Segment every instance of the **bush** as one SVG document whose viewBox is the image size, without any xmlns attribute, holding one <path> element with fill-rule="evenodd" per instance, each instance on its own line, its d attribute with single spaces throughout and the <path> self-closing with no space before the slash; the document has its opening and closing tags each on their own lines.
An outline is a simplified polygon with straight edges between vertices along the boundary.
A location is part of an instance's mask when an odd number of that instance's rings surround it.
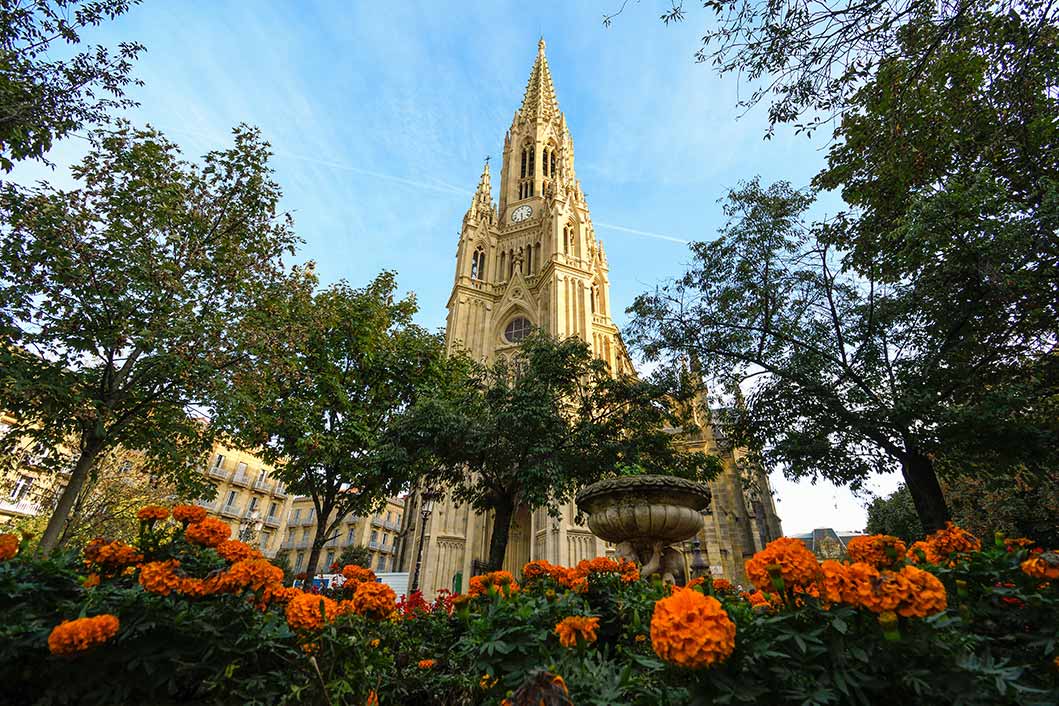
<svg viewBox="0 0 1059 706">
<path fill-rule="evenodd" d="M 284 586 L 281 572 L 212 521 L 156 507 L 144 513 L 139 539 L 133 545 L 96 540 L 81 555 L 65 554 L 42 560 L 19 551 L 17 538 L 0 534 L 0 677 L 22 703 L 440 704 L 515 704 L 878 703 L 1046 704 L 1059 702 L 1057 648 L 1059 557 L 1021 540 L 996 539 L 989 547 L 952 526 L 907 549 L 897 538 L 869 537 L 857 543 L 854 563 L 817 562 L 802 544 L 778 540 L 747 563 L 756 591 L 740 594 L 728 582 L 697 579 L 683 589 L 640 578 L 634 564 L 598 558 L 568 569 L 532 561 L 518 578 L 502 571 L 472 578 L 469 593 L 426 602 L 418 592 L 399 600 L 365 568 L 345 566 L 346 585 L 319 595 Z"/>
</svg>

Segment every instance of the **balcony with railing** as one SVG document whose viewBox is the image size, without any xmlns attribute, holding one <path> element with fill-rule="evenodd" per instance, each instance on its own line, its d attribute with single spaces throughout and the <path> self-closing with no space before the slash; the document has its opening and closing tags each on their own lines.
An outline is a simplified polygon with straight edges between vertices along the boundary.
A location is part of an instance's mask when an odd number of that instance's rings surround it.
<svg viewBox="0 0 1059 706">
<path fill-rule="evenodd" d="M 230 472 L 222 467 L 212 466 L 209 470 L 209 475 L 212 477 L 222 479 L 227 479 Z"/>
<path fill-rule="evenodd" d="M 236 473 L 231 479 L 231 483 L 247 487 L 249 487 L 251 483 L 251 475 L 245 471 L 240 473 Z"/>
<path fill-rule="evenodd" d="M 400 523 L 391 521 L 385 521 L 384 524 L 385 529 L 392 531 L 400 531 Z"/>
<path fill-rule="evenodd" d="M 265 478 L 261 477 L 256 480 L 253 485 L 253 490 L 261 492 L 270 492 L 273 484 Z"/>
<path fill-rule="evenodd" d="M 280 523 L 280 519 L 278 515 L 272 515 L 270 516 L 266 516 L 263 520 L 265 525 L 273 528 L 278 527 Z"/>
<path fill-rule="evenodd" d="M 220 513 L 225 516 L 235 517 L 239 517 L 241 513 L 240 509 L 236 505 L 232 504 L 225 504 L 220 509 Z"/>
<path fill-rule="evenodd" d="M 377 517 L 376 517 L 372 519 L 372 525 L 378 527 L 383 527 L 385 522 L 381 519 Z"/>
<path fill-rule="evenodd" d="M 218 503 L 214 501 L 198 500 L 197 504 L 208 512 L 216 512 L 217 510 Z"/>
<path fill-rule="evenodd" d="M 287 493 L 285 489 L 280 482 L 277 481 L 274 485 L 272 492 L 273 495 L 278 498 L 287 498 Z"/>
<path fill-rule="evenodd" d="M 17 515 L 30 516 L 36 515 L 39 511 L 39 505 L 31 500 L 25 499 L 14 500 L 6 499 L 0 503 L 0 512 L 3 512 Z"/>
<path fill-rule="evenodd" d="M 374 550 L 380 550 L 383 546 L 377 541 L 369 541 L 368 545 L 369 549 Z"/>
</svg>

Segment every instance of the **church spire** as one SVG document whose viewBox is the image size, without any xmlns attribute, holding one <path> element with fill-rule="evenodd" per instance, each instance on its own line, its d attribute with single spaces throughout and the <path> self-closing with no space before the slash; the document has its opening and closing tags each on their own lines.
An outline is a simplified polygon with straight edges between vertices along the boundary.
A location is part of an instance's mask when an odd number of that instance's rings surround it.
<svg viewBox="0 0 1059 706">
<path fill-rule="evenodd" d="M 489 161 L 489 157 L 486 157 L 483 171 L 469 210 L 466 216 L 485 220 L 493 224 L 495 218 L 495 208 L 492 200 L 491 177 Z"/>
<path fill-rule="evenodd" d="M 529 78 L 520 112 L 524 118 L 550 121 L 559 114 L 558 104 L 545 52 L 545 42 L 542 36 L 538 43 L 538 53 Z"/>
</svg>

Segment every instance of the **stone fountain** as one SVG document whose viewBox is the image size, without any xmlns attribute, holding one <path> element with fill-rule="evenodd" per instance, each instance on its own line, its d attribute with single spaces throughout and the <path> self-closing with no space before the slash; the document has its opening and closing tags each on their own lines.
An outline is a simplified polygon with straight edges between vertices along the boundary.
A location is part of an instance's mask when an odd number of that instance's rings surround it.
<svg viewBox="0 0 1059 706">
<path fill-rule="evenodd" d="M 684 583 L 683 553 L 672 545 L 690 539 L 702 529 L 704 523 L 701 511 L 709 507 L 711 493 L 706 485 L 673 476 L 659 475 L 638 475 L 612 478 L 597 482 L 583 489 L 575 498 L 579 510 L 587 515 L 589 528 L 596 536 L 615 544 L 618 556 L 641 563 L 641 577 L 659 574 L 666 583 Z"/>
</svg>

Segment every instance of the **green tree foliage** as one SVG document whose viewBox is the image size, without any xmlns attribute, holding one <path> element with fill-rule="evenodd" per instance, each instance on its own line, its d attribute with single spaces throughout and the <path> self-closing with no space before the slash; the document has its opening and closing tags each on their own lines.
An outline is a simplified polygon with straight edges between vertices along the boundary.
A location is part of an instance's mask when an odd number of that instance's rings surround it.
<svg viewBox="0 0 1059 706">
<path fill-rule="evenodd" d="M 183 161 L 176 146 L 153 129 L 139 130 L 123 125 L 116 131 L 94 136 L 90 153 L 72 171 L 81 186 L 66 192 L 41 184 L 26 189 L 9 183 L 0 190 L 0 218 L 6 224 L 0 252 L 0 404 L 17 418 L 13 430 L 0 439 L 0 465 L 18 458 L 13 448 L 25 440 L 40 451 L 71 448 L 72 465 L 52 452 L 52 470 L 71 472 L 40 543 L 45 552 L 54 548 L 84 483 L 94 476 L 97 461 L 116 448 L 142 452 L 149 471 L 170 477 L 185 498 L 208 494 L 211 487 L 196 466 L 210 448 L 212 428 L 191 413 L 197 408 L 214 405 L 229 376 L 247 361 L 245 341 L 238 332 L 266 306 L 270 283 L 285 276 L 281 257 L 297 243 L 288 219 L 276 213 L 281 191 L 270 177 L 269 150 L 256 130 L 236 128 L 233 147 L 205 155 L 200 166 Z"/>
<path fill-rule="evenodd" d="M 341 567 L 348 565 L 354 565 L 370 569 L 372 568 L 371 559 L 371 551 L 366 547 L 358 545 L 350 545 L 343 548 L 336 562 Z"/>
<path fill-rule="evenodd" d="M 884 534 L 899 537 L 909 545 L 924 538 L 924 532 L 911 495 L 906 485 L 902 485 L 889 496 L 874 498 L 867 508 L 867 521 L 865 531 L 871 534 Z"/>
<path fill-rule="evenodd" d="M 43 160 L 54 142 L 85 126 L 109 121 L 109 112 L 136 104 L 125 97 L 125 90 L 133 81 L 130 76 L 133 62 L 145 48 L 136 42 L 121 43 L 115 52 L 99 46 L 71 55 L 68 48 L 80 43 L 82 31 L 125 13 L 136 0 L 0 0 L 0 168 L 10 171 L 15 161 L 28 158 Z"/>
<path fill-rule="evenodd" d="M 942 481 L 942 485 L 955 523 L 981 537 L 991 537 L 997 531 L 1008 537 L 1028 537 L 1044 548 L 1059 546 L 1059 476 L 1054 472 L 1044 478 L 1022 472 L 1009 477 L 985 478 L 962 476 Z M 903 486 L 886 498 L 876 498 L 868 507 L 867 532 L 892 534 L 908 541 L 922 538 L 924 534 L 907 488 Z"/>
<path fill-rule="evenodd" d="M 274 316 L 263 321 L 255 349 L 253 370 L 240 375 L 219 410 L 219 417 L 235 436 L 275 466 L 275 474 L 291 492 L 311 497 L 315 511 L 316 526 L 306 572 L 314 576 L 323 544 L 334 536 L 345 514 L 367 516 L 416 480 L 424 468 L 420 459 L 409 454 L 390 434 L 396 418 L 444 373 L 446 366 L 442 338 L 412 323 L 417 307 L 413 296 L 397 299 L 395 274 L 386 271 L 362 289 L 340 282 L 318 292 L 311 268 L 298 271 Z"/>
<path fill-rule="evenodd" d="M 491 366 L 476 366 L 464 361 L 466 375 L 450 393 L 425 397 L 402 421 L 399 430 L 411 448 L 421 448 L 434 455 L 436 467 L 429 480 L 451 493 L 458 502 L 469 502 L 478 511 L 495 513 L 488 560 L 493 568 L 502 566 L 508 542 L 511 520 L 517 508 L 546 509 L 554 513 L 581 487 L 623 467 L 637 467 L 644 472 L 669 473 L 702 479 L 714 475 L 720 464 L 715 457 L 682 451 L 663 426 L 677 427 L 681 423 L 661 387 L 626 376 L 614 377 L 605 363 L 594 357 L 586 344 L 575 338 L 558 341 L 540 333 L 526 338 L 511 359 L 500 356 Z"/>
</svg>

